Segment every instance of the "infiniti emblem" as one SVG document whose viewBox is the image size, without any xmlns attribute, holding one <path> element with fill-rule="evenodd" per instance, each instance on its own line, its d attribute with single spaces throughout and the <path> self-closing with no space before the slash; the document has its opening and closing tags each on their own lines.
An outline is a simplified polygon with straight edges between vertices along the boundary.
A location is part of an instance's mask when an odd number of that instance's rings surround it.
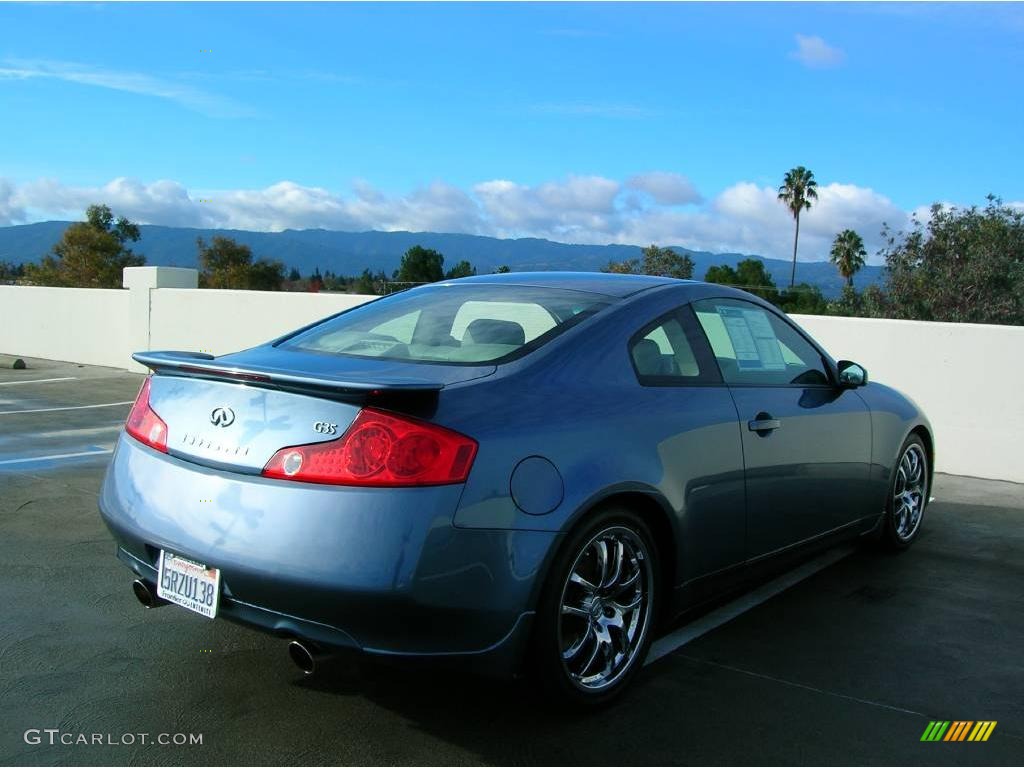
<svg viewBox="0 0 1024 768">
<path fill-rule="evenodd" d="M 217 407 L 212 412 L 210 418 L 211 423 L 220 427 L 228 427 L 235 421 L 235 415 L 232 409 L 224 407 Z"/>
</svg>

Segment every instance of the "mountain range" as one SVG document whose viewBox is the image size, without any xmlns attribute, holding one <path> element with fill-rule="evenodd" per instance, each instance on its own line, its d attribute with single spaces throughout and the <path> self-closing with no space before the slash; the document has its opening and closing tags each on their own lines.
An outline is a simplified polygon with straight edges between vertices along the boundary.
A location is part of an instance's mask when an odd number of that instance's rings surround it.
<svg viewBox="0 0 1024 768">
<path fill-rule="evenodd" d="M 148 265 L 197 267 L 196 238 L 210 239 L 217 235 L 230 237 L 251 247 L 255 258 L 275 259 L 307 276 L 317 269 L 341 275 L 358 275 L 366 268 L 391 274 L 408 248 L 417 244 L 442 252 L 447 268 L 466 259 L 482 274 L 505 264 L 513 271 L 598 270 L 609 262 L 641 257 L 641 246 L 615 244 L 601 245 L 566 244 L 538 238 L 501 239 L 467 234 L 423 232 L 347 232 L 316 229 L 267 232 L 140 225 L 141 239 L 132 246 L 135 252 L 145 255 Z M 71 222 L 51 221 L 0 227 L 0 261 L 34 263 L 48 253 Z M 689 254 L 695 263 L 694 278 L 702 279 L 710 266 L 735 263 L 746 258 L 758 258 L 780 287 L 788 285 L 791 262 L 747 254 L 698 251 L 672 245 L 677 252 Z M 844 281 L 830 262 L 797 262 L 797 280 L 818 286 L 827 297 L 839 296 Z M 857 274 L 856 282 L 859 288 L 882 281 L 883 267 L 868 264 Z"/>
</svg>

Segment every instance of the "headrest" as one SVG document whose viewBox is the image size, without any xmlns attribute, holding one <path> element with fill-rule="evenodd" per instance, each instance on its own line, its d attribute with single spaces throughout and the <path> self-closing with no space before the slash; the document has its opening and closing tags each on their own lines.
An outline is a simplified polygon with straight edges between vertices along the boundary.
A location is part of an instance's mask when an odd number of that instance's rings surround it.
<svg viewBox="0 0 1024 768">
<path fill-rule="evenodd" d="M 642 339 L 633 346 L 632 354 L 637 370 L 640 375 L 656 376 L 662 373 L 663 360 L 660 349 L 657 343 L 650 339 Z"/>
<path fill-rule="evenodd" d="M 465 331 L 464 342 L 483 344 L 499 344 L 519 346 L 525 344 L 525 331 L 521 325 L 512 321 L 480 318 L 471 322 Z"/>
</svg>

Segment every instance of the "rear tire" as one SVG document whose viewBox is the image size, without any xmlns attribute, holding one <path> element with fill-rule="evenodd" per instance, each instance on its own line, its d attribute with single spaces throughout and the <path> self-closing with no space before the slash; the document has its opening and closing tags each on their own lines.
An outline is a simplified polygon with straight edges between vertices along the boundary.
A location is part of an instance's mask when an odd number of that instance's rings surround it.
<svg viewBox="0 0 1024 768">
<path fill-rule="evenodd" d="M 659 564 L 651 533 L 640 516 L 626 508 L 610 507 L 591 517 L 570 534 L 552 566 L 540 600 L 533 638 L 533 671 L 542 686 L 562 702 L 582 710 L 604 706 L 619 696 L 640 672 L 649 649 L 659 602 Z"/>
<path fill-rule="evenodd" d="M 893 551 L 903 551 L 910 547 L 919 535 L 928 503 L 930 487 L 930 473 L 927 450 L 921 438 L 912 433 L 902 445 L 898 454 L 888 495 L 885 515 L 882 524 L 880 543 L 884 548 Z"/>
</svg>

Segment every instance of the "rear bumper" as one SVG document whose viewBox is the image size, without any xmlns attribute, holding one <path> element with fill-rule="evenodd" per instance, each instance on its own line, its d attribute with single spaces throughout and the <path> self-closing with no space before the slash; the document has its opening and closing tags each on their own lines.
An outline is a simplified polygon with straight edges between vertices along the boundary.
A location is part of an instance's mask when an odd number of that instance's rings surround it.
<svg viewBox="0 0 1024 768">
<path fill-rule="evenodd" d="M 154 582 L 160 548 L 222 569 L 220 616 L 284 636 L 302 637 L 328 646 L 351 648 L 374 654 L 412 656 L 468 656 L 502 671 L 515 665 L 529 630 L 537 581 L 558 536 L 549 532 L 458 529 L 452 525 L 462 486 L 404 489 L 344 488 L 275 481 L 208 468 L 161 454 L 122 435 L 98 497 L 101 515 L 118 542 L 118 557 L 139 576 Z"/>
</svg>

